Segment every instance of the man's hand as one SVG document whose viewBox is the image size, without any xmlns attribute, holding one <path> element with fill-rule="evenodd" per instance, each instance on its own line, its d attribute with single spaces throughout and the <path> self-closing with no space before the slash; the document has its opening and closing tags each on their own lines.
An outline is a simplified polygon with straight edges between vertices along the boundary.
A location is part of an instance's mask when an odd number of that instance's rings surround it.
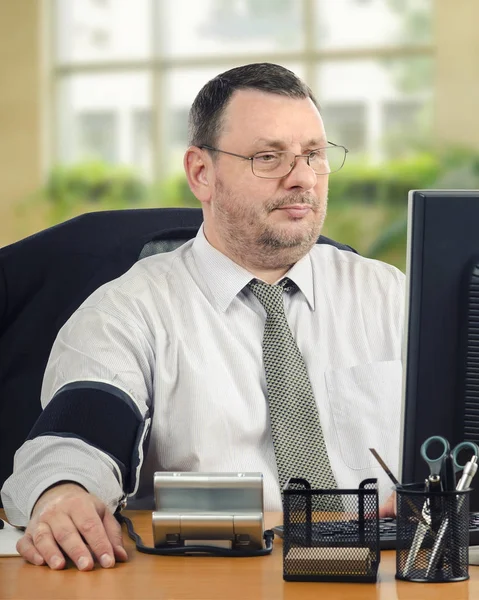
<svg viewBox="0 0 479 600">
<path fill-rule="evenodd" d="M 396 517 L 396 492 L 393 492 L 387 500 L 383 505 L 379 507 L 379 518 L 390 517 Z"/>
<path fill-rule="evenodd" d="M 49 489 L 41 495 L 36 504 L 24 535 L 17 543 L 17 551 L 30 563 L 37 565 L 47 564 L 51 568 L 57 570 L 64 568 L 66 563 L 64 554 L 71 558 L 79 570 L 85 571 L 93 569 L 95 557 L 104 568 L 114 567 L 115 560 L 126 561 L 128 557 L 122 541 L 121 527 L 112 514 L 98 498 L 77 484 L 71 483 L 64 483 Z"/>
</svg>

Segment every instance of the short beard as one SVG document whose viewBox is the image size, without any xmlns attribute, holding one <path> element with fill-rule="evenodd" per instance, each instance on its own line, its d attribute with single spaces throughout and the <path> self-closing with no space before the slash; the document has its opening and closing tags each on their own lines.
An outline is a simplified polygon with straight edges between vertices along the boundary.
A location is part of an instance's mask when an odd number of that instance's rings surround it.
<svg viewBox="0 0 479 600">
<path fill-rule="evenodd" d="M 255 211 L 253 206 L 242 203 L 241 198 L 226 190 L 221 181 L 217 181 L 216 188 L 215 218 L 229 256 L 239 264 L 249 269 L 253 267 L 261 269 L 288 269 L 310 251 L 319 236 L 326 216 L 327 198 L 322 201 L 318 198 L 309 194 L 293 193 L 276 200 L 266 203 L 259 211 Z M 311 224 L 308 229 L 296 232 L 282 231 L 280 226 L 271 226 L 262 222 L 261 217 L 265 217 L 275 210 L 291 204 L 305 204 L 310 205 L 315 214 L 319 214 L 319 219 Z"/>
</svg>

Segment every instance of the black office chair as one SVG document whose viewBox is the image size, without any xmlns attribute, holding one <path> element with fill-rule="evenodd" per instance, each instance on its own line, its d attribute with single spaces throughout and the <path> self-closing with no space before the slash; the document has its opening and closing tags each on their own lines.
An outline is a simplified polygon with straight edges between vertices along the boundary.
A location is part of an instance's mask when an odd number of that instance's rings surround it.
<svg viewBox="0 0 479 600">
<path fill-rule="evenodd" d="M 126 271 L 139 259 L 152 254 L 171 250 L 195 236 L 202 221 L 202 211 L 198 208 L 164 208 L 108 211 L 89 213 L 45 230 L 0 250 L 0 488 L 12 471 L 14 454 L 27 437 L 41 411 L 40 394 L 44 370 L 54 341 L 59 330 L 81 303 L 102 284 L 116 278 Z M 328 243 L 346 250 L 355 250 L 321 236 L 317 243 Z"/>
<path fill-rule="evenodd" d="M 86 214 L 40 232 L 0 250 L 0 488 L 12 471 L 14 453 L 27 437 L 41 411 L 40 394 L 44 370 L 54 341 L 59 330 L 81 303 L 102 284 L 119 276 L 141 257 L 149 253 L 173 249 L 195 235 L 202 221 L 202 210 L 193 208 L 177 209 L 176 208 L 105 211 Z"/>
</svg>

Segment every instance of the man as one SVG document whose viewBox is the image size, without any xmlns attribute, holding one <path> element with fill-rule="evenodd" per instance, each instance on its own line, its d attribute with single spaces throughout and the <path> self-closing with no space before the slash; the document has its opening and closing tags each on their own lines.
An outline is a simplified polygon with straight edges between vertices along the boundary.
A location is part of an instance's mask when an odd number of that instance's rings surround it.
<svg viewBox="0 0 479 600">
<path fill-rule="evenodd" d="M 16 454 L 14 473 L 3 487 L 2 498 L 10 521 L 27 529 L 17 548 L 28 561 L 60 569 L 65 566 L 64 551 L 82 571 L 93 568 L 93 556 L 106 568 L 126 558 L 119 527 L 112 514 L 128 492 L 137 501 L 151 496 L 153 471 L 260 471 L 264 474 L 265 510 L 281 510 L 280 484 L 316 460 L 324 487 L 355 487 L 367 476 L 383 477 L 367 448 L 374 445 L 392 467 L 397 468 L 401 366 L 403 275 L 395 268 L 331 246 L 315 244 L 326 217 L 328 173 L 343 166 L 345 150 L 328 142 L 318 107 L 310 89 L 287 69 L 270 63 L 237 67 L 211 80 L 199 93 L 190 111 L 190 145 L 183 160 L 190 187 L 203 206 L 204 225 L 195 239 L 175 251 L 141 260 L 127 274 L 97 290 L 79 309 L 58 334 L 45 375 L 42 396 L 44 410 L 30 438 Z M 267 295 L 280 289 L 280 324 L 290 337 L 278 356 L 266 351 L 275 311 L 266 308 Z M 307 418 L 294 433 L 296 405 L 308 403 Z M 297 369 L 291 377 L 291 391 L 283 377 L 294 360 Z M 382 478 L 380 483 L 383 500 L 389 494 L 390 484 Z M 301 397 L 287 405 L 301 383 Z M 312 456 L 300 467 L 302 452 Z M 150 428 L 147 449 L 143 443 Z"/>
</svg>

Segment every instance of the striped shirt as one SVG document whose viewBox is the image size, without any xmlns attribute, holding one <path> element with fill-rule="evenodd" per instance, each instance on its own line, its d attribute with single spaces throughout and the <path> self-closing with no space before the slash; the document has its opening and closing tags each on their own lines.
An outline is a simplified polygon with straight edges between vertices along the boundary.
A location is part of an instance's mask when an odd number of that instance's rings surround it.
<svg viewBox="0 0 479 600">
<path fill-rule="evenodd" d="M 139 455 L 128 507 L 151 508 L 154 471 L 263 472 L 265 510 L 281 510 L 281 499 L 270 429 L 262 350 L 265 310 L 247 286 L 253 275 L 208 244 L 201 227 L 196 237 L 174 251 L 142 259 L 121 277 L 102 286 L 85 301 L 60 331 L 51 353 L 42 388 L 42 407 L 46 407 L 60 390 L 86 384 L 117 390 L 119 402 L 129 402 L 142 422 L 136 443 Z M 327 245 L 317 245 L 286 273 L 299 289 L 296 293 L 285 294 L 285 310 L 289 324 L 307 366 L 334 475 L 340 488 L 356 487 L 365 478 L 378 477 L 382 501 L 391 493 L 391 484 L 367 449 L 374 446 L 393 471 L 398 471 L 402 373 L 401 362 L 404 298 L 404 275 L 393 266 Z M 16 453 L 14 471 L 1 492 L 9 522 L 24 526 L 39 495 L 56 481 L 67 480 L 79 482 L 114 510 L 123 494 L 125 483 L 117 461 L 99 446 L 69 435 L 41 435 L 26 442 Z M 115 427 L 115 410 L 104 428 Z M 149 428 L 148 445 L 142 444 Z"/>
</svg>

